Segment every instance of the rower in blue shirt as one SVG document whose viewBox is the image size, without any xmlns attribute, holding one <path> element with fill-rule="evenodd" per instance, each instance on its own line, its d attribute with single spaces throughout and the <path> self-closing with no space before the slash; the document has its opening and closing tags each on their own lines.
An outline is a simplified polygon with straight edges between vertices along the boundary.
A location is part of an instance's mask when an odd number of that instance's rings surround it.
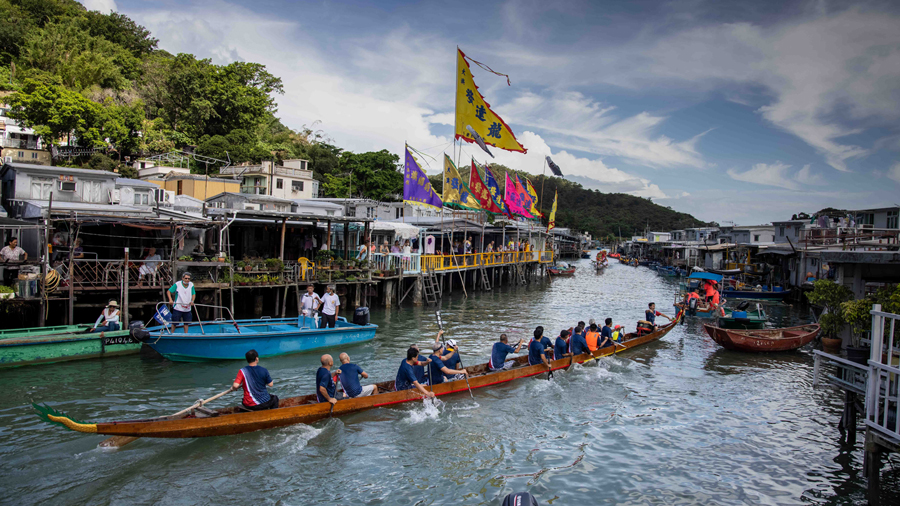
<svg viewBox="0 0 900 506">
<path fill-rule="evenodd" d="M 491 354 L 490 360 L 488 366 L 491 371 L 496 371 L 510 369 L 515 364 L 515 360 L 506 360 L 508 353 L 518 353 L 524 341 L 521 338 L 516 347 L 514 347 L 508 344 L 508 338 L 506 334 L 501 334 L 499 342 L 494 343 Z"/>
<path fill-rule="evenodd" d="M 377 394 L 378 390 L 376 385 L 370 385 L 362 386 L 359 380 L 360 376 L 366 379 L 369 378 L 368 374 L 359 366 L 350 362 L 350 356 L 346 353 L 342 353 L 338 356 L 342 364 L 339 369 L 341 370 L 340 379 L 343 389 L 347 396 L 351 398 L 368 396 Z"/>
<path fill-rule="evenodd" d="M 569 330 L 562 330 L 556 340 L 554 348 L 554 357 L 558 359 L 567 356 L 573 355 L 568 351 L 569 345 L 567 338 L 569 337 Z"/>
<path fill-rule="evenodd" d="M 585 337 L 584 332 L 583 322 L 579 322 L 579 326 L 576 327 L 570 340 L 570 350 L 573 355 L 576 356 L 586 353 L 590 353 Z"/>
<path fill-rule="evenodd" d="M 441 343 L 435 342 L 433 345 L 433 354 L 429 357 L 430 361 L 429 367 L 430 367 L 431 382 L 432 386 L 442 383 L 447 375 L 449 380 L 451 381 L 459 379 L 463 379 L 468 376 L 468 371 L 464 369 L 449 369 L 440 358 L 443 347 Z"/>
<path fill-rule="evenodd" d="M 612 318 L 606 318 L 604 327 L 601 330 L 601 341 L 599 345 L 600 348 L 608 346 L 613 346 L 613 330 L 612 325 L 613 321 Z"/>
<path fill-rule="evenodd" d="M 316 377 L 316 393 L 318 402 L 329 402 L 334 405 L 337 402 L 336 391 L 336 385 L 331 375 L 330 370 L 333 365 L 333 358 L 327 354 L 322 356 L 320 360 L 322 366 L 317 370 Z M 342 371 L 338 369 L 334 372 L 339 375 Z"/>
<path fill-rule="evenodd" d="M 461 365 L 461 361 L 456 341 L 452 339 L 447 339 L 445 347 L 445 353 L 441 358 L 446 366 L 451 369 L 459 369 Z"/>
<path fill-rule="evenodd" d="M 405 390 L 415 388 L 426 397 L 434 397 L 434 393 L 427 390 L 424 387 L 417 379 L 414 371 L 413 366 L 418 364 L 419 351 L 415 348 L 410 347 L 407 352 L 407 358 L 401 364 L 396 377 L 394 386 L 396 391 Z"/>
<path fill-rule="evenodd" d="M 425 385 L 429 384 L 425 365 L 431 361 L 423 355 L 418 355 L 416 364 L 413 365 L 413 369 L 417 379 L 421 384 Z M 409 347 L 418 351 L 419 350 L 418 345 L 414 343 Z"/>
<path fill-rule="evenodd" d="M 529 345 L 529 365 L 537 365 L 542 363 L 546 365 L 550 368 L 549 360 L 546 356 L 545 351 L 546 347 L 543 343 L 543 326 L 538 326 L 534 332 L 534 336 Z"/>
</svg>

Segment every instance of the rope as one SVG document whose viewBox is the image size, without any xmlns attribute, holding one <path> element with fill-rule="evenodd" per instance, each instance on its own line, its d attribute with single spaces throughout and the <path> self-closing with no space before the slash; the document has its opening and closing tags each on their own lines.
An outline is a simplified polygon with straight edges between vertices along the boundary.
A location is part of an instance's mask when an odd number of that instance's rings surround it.
<svg viewBox="0 0 900 506">
<path fill-rule="evenodd" d="M 466 55 L 464 55 L 464 59 L 465 58 L 479 66 L 481 68 L 487 71 L 496 75 L 506 77 L 507 82 L 510 87 L 511 85 L 510 80 L 507 74 L 500 73 L 495 71 L 485 64 L 477 61 Z"/>
</svg>

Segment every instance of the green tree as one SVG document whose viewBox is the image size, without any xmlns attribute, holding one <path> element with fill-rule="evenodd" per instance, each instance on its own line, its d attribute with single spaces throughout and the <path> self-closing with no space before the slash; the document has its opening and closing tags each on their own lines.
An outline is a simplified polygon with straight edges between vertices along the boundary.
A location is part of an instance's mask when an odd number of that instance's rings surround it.
<svg viewBox="0 0 900 506">
<path fill-rule="evenodd" d="M 149 31 L 126 16 L 115 12 L 105 14 L 95 11 L 87 11 L 82 15 L 80 24 L 90 35 L 102 38 L 127 50 L 139 58 L 150 53 L 156 49 L 158 40 L 152 37 Z"/>
<path fill-rule="evenodd" d="M 115 105 L 108 100 L 104 109 L 104 119 L 102 127 L 102 134 L 119 153 L 120 157 L 127 156 L 140 151 L 141 145 L 141 138 L 138 134 L 143 127 L 144 118 L 143 103 L 139 100 L 129 105 Z"/>
<path fill-rule="evenodd" d="M 41 136 L 46 145 L 58 144 L 59 140 L 68 137 L 70 133 L 74 133 L 82 146 L 104 145 L 102 133 L 105 116 L 102 106 L 85 98 L 79 94 L 58 85 L 49 84 L 28 78 L 20 91 L 13 93 L 8 100 L 10 107 L 10 116 L 25 126 L 34 129 L 36 134 Z"/>
</svg>

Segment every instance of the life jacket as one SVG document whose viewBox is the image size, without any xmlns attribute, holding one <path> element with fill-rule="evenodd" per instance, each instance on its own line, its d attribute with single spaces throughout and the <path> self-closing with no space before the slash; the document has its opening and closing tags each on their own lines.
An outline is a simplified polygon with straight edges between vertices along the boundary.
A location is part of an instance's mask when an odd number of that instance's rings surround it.
<svg viewBox="0 0 900 506">
<path fill-rule="evenodd" d="M 612 340 L 616 342 L 620 342 L 622 341 L 624 336 L 624 332 L 620 329 L 621 330 L 615 330 L 612 334 Z"/>
<path fill-rule="evenodd" d="M 586 340 L 589 350 L 594 351 L 598 349 L 598 341 L 600 334 L 599 332 L 588 331 L 586 334 Z"/>
</svg>

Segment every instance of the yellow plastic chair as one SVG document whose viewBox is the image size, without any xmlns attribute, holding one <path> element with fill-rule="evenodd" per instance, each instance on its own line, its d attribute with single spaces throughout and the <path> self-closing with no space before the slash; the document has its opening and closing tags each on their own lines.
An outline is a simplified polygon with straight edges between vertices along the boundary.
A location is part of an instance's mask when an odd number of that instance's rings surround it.
<svg viewBox="0 0 900 506">
<path fill-rule="evenodd" d="M 315 268 L 315 263 L 304 257 L 300 257 L 298 260 L 298 264 L 301 269 L 301 280 L 307 281 L 307 272 Z"/>
</svg>

